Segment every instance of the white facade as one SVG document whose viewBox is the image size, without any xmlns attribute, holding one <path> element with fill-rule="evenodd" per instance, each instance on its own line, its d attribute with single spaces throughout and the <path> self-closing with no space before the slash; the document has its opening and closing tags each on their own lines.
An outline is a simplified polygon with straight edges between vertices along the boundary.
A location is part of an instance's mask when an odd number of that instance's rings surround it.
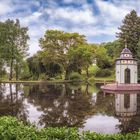
<svg viewBox="0 0 140 140">
<path fill-rule="evenodd" d="M 133 60 L 132 54 L 128 48 L 124 48 L 122 52 L 120 58 L 116 60 L 116 82 L 121 83 L 137 83 L 137 62 L 134 58 Z"/>
</svg>

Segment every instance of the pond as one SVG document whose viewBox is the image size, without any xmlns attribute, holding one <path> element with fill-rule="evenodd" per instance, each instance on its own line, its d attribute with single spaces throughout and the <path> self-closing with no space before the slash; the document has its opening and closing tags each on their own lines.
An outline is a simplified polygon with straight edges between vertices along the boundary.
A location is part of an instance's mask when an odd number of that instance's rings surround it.
<svg viewBox="0 0 140 140">
<path fill-rule="evenodd" d="M 105 133 L 109 134 L 118 133 L 125 133 L 129 132 L 136 131 L 140 128 L 140 94 L 134 93 L 129 93 L 113 94 L 109 93 L 104 94 L 100 89 L 100 85 L 96 84 L 92 86 L 87 85 L 69 84 L 8 84 L 0 84 L 0 116 L 9 115 L 15 116 L 19 119 L 25 122 L 35 124 L 39 128 L 51 126 L 52 127 L 60 126 L 77 127 L 80 131 L 87 130 L 94 131 L 98 133 Z"/>
</svg>

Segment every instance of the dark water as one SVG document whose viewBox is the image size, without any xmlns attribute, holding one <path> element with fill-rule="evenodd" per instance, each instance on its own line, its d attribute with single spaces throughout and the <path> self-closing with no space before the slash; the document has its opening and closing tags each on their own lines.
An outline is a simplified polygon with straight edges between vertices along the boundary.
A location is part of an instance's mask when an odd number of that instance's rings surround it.
<svg viewBox="0 0 140 140">
<path fill-rule="evenodd" d="M 50 126 L 52 127 L 59 126 L 78 127 L 79 131 L 86 130 L 94 131 L 100 133 L 125 133 L 129 132 L 136 131 L 140 128 L 140 94 L 135 93 L 107 94 L 103 94 L 100 90 L 100 86 L 98 85 L 93 86 L 85 85 L 55 84 L 57 85 L 37 84 L 0 84 L 0 116 L 9 115 L 15 116 L 19 119 L 25 122 L 29 122 L 34 124 L 38 127 L 46 127 Z"/>
</svg>

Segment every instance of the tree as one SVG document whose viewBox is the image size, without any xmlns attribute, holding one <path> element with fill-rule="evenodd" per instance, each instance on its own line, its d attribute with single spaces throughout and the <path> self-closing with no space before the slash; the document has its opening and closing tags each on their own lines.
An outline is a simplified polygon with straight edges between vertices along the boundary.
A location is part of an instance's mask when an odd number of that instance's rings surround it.
<svg viewBox="0 0 140 140">
<path fill-rule="evenodd" d="M 49 63 L 54 63 L 54 62 L 61 66 L 62 66 L 65 71 L 65 79 L 68 79 L 69 75 L 71 71 L 70 69 L 71 63 L 71 61 L 68 56 L 68 51 L 69 53 L 70 48 L 77 48 L 78 46 L 86 43 L 85 36 L 81 35 L 80 35 L 77 33 L 67 33 L 62 31 L 54 30 L 47 30 L 43 38 L 40 39 L 40 47 L 42 48 L 42 52 L 41 54 L 42 58 L 42 62 L 46 65 L 47 65 L 49 61 Z"/>
<path fill-rule="evenodd" d="M 102 69 L 104 69 L 111 68 L 113 65 L 113 59 L 112 61 L 111 57 L 109 57 L 107 53 L 107 49 L 105 47 L 101 46 L 97 48 L 96 52 L 97 66 Z"/>
<path fill-rule="evenodd" d="M 95 55 L 96 45 L 91 45 L 85 44 L 87 45 L 81 45 L 75 49 L 76 48 L 71 48 L 69 52 L 69 57 L 71 61 L 71 64 L 75 64 L 73 65 L 77 66 L 77 72 L 79 72 L 79 70 L 84 69 L 86 70 L 86 76 L 88 79 L 89 75 L 89 71 L 88 73 L 89 66 L 93 63 L 93 59 L 95 59 Z M 75 72 L 76 70 L 76 69 L 74 70 Z"/>
<path fill-rule="evenodd" d="M 112 42 L 103 43 L 99 46 L 102 47 L 104 47 L 106 50 L 107 55 L 113 59 L 114 60 L 119 57 L 122 50 L 122 46 L 119 41 L 120 40 L 116 40 Z"/>
<path fill-rule="evenodd" d="M 32 79 L 38 79 L 40 74 L 43 73 L 44 73 L 46 72 L 46 68 L 45 67 L 41 61 L 42 60 L 38 57 L 38 53 L 33 56 L 28 58 L 27 61 L 27 62 L 29 69 L 30 72 L 32 77 L 34 78 Z"/>
<path fill-rule="evenodd" d="M 140 17 L 138 17 L 136 12 L 137 11 L 133 10 L 128 14 L 126 15 L 123 21 L 123 23 L 119 28 L 120 32 L 118 34 L 117 32 L 117 37 L 118 37 L 120 42 L 122 46 L 123 49 L 124 47 L 126 42 L 128 48 L 129 48 L 135 57 L 137 57 L 138 43 L 140 36 Z"/>
<path fill-rule="evenodd" d="M 0 25 L 0 50 L 2 50 L 1 55 L 10 67 L 10 71 L 9 80 L 12 80 L 13 76 L 13 70 L 15 63 L 16 65 L 16 77 L 18 81 L 18 72 L 19 64 L 23 58 L 27 54 L 28 46 L 27 41 L 29 38 L 28 33 L 27 35 L 28 28 L 19 26 L 21 25 L 18 19 L 16 21 L 8 19 L 8 20 L 4 21 L 6 22 L 1 22 Z"/>
</svg>

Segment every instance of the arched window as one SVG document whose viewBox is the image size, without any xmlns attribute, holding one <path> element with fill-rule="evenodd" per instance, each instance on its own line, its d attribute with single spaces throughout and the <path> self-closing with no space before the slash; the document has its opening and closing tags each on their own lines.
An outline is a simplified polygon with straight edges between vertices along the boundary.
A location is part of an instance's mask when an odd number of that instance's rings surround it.
<svg viewBox="0 0 140 140">
<path fill-rule="evenodd" d="M 124 74 L 125 78 L 124 76 L 125 80 L 125 83 L 130 83 L 130 70 L 131 69 L 127 68 L 125 70 L 125 76 Z"/>
</svg>

